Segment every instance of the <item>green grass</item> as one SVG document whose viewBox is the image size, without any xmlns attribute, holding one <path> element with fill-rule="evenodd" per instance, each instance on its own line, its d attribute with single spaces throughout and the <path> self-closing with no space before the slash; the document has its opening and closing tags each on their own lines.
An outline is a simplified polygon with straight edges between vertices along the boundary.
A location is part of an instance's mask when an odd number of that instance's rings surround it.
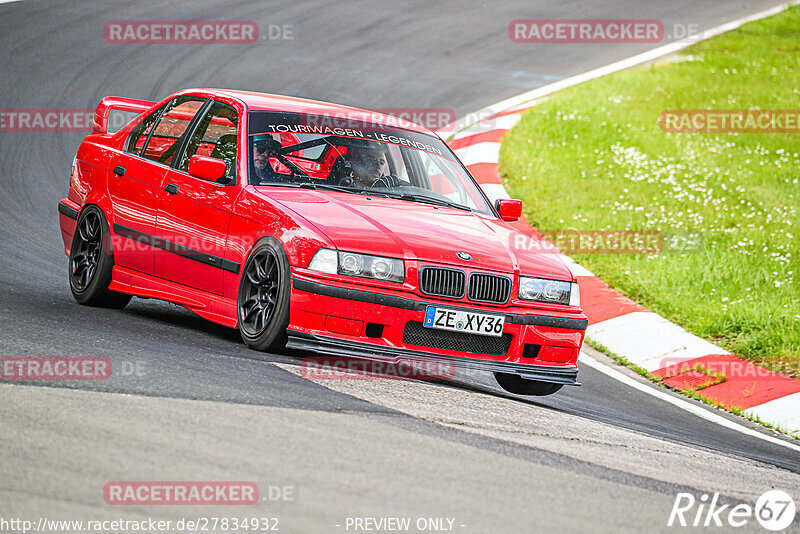
<svg viewBox="0 0 800 534">
<path fill-rule="evenodd" d="M 556 94 L 530 110 L 504 140 L 500 152 L 500 170 L 511 196 L 523 199 L 528 220 L 540 230 L 647 230 L 663 232 L 668 247 L 660 254 L 580 254 L 574 258 L 623 293 L 692 332 L 762 366 L 796 377 L 800 376 L 800 290 L 794 280 L 800 269 L 800 133 L 665 133 L 658 125 L 659 114 L 665 109 L 800 109 L 800 8 L 796 7 L 695 45 L 667 61 L 606 76 Z"/>
</svg>

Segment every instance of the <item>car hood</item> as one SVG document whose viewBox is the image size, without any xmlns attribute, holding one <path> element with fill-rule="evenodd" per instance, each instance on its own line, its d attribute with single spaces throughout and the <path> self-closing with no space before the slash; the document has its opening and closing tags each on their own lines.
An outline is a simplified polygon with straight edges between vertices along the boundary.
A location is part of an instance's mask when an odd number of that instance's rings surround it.
<svg viewBox="0 0 800 534">
<path fill-rule="evenodd" d="M 303 217 L 331 239 L 338 249 L 473 268 L 566 280 L 573 280 L 571 272 L 557 255 L 547 250 L 523 250 L 513 246 L 528 238 L 499 219 L 461 210 L 387 198 L 326 191 L 299 190 L 295 189 L 256 188 L 258 194 L 280 204 Z M 458 252 L 466 252 L 472 259 L 466 262 L 457 256 Z"/>
</svg>

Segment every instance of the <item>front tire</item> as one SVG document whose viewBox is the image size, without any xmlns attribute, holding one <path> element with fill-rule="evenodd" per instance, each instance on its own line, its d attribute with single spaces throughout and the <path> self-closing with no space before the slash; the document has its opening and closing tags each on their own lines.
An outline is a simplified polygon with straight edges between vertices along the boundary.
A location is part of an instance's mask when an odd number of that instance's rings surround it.
<svg viewBox="0 0 800 534">
<path fill-rule="evenodd" d="M 539 381 L 535 380 L 525 379 L 518 375 L 514 374 L 495 372 L 494 375 L 499 385 L 506 391 L 514 394 L 532 396 L 544 396 L 553 394 L 560 390 L 563 385 L 559 384 Z"/>
<path fill-rule="evenodd" d="M 69 279 L 71 292 L 77 302 L 84 305 L 120 309 L 126 306 L 131 299 L 131 295 L 116 292 L 109 289 L 114 261 L 108 224 L 102 211 L 98 206 L 90 205 L 83 209 L 77 223 L 70 250 L 69 265 Z"/>
<path fill-rule="evenodd" d="M 237 302 L 238 323 L 241 336 L 246 345 L 254 350 L 276 352 L 284 350 L 287 339 L 286 329 L 289 322 L 289 305 L 291 289 L 291 276 L 288 258 L 281 244 L 273 238 L 265 238 L 255 246 L 246 263 L 242 273 Z"/>
</svg>

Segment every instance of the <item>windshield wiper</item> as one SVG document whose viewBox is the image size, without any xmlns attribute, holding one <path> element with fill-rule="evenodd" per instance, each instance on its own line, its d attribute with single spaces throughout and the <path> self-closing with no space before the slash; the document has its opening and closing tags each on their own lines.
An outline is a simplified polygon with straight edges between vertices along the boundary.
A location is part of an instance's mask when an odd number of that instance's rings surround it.
<svg viewBox="0 0 800 534">
<path fill-rule="evenodd" d="M 332 185 L 324 183 L 310 182 L 297 182 L 296 185 L 301 188 L 316 189 L 323 189 L 350 193 L 357 194 L 361 193 L 361 191 L 339 186 Z"/>
<path fill-rule="evenodd" d="M 429 204 L 440 206 L 450 207 L 471 212 L 471 208 L 457 203 L 432 197 L 410 194 L 406 193 L 401 195 L 367 190 L 355 189 L 323 183 L 313 182 L 296 182 L 288 182 L 269 184 L 268 185 L 284 186 L 311 189 L 322 189 L 353 194 L 369 196 L 376 196 Z"/>
<path fill-rule="evenodd" d="M 356 189 L 316 182 L 303 182 L 294 181 L 290 182 L 275 182 L 259 184 L 262 186 L 273 186 L 284 187 L 303 188 L 315 190 L 320 189 L 342 192 L 367 196 L 375 196 L 389 198 L 397 198 L 397 196 L 393 196 L 383 193 L 377 193 L 372 191 Z"/>
<path fill-rule="evenodd" d="M 397 198 L 401 200 L 416 202 L 449 207 L 462 210 L 473 211 L 469 207 L 457 203 L 442 199 L 431 197 L 406 193 L 398 196 L 393 196 L 393 198 Z"/>
</svg>

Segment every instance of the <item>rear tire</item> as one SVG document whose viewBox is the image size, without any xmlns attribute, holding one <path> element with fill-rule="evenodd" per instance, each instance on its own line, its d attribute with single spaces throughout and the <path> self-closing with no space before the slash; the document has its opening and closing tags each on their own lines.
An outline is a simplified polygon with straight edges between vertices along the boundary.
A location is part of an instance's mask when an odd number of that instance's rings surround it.
<svg viewBox="0 0 800 534">
<path fill-rule="evenodd" d="M 114 261 L 108 224 L 102 210 L 91 204 L 83 209 L 77 222 L 70 250 L 69 267 L 69 281 L 72 294 L 77 302 L 84 305 L 120 309 L 126 306 L 131 299 L 131 295 L 116 292 L 109 289 Z"/>
<path fill-rule="evenodd" d="M 286 329 L 289 323 L 289 306 L 291 290 L 291 276 L 288 258 L 281 244 L 275 238 L 265 238 L 254 247 L 242 271 L 237 302 L 237 310 L 239 329 L 242 339 L 248 347 L 258 351 L 279 352 L 285 348 L 287 338 Z"/>
<path fill-rule="evenodd" d="M 559 384 L 527 379 L 515 374 L 495 372 L 494 375 L 499 385 L 506 391 L 517 395 L 538 396 L 545 396 L 555 393 L 561 389 L 563 385 Z"/>
</svg>

